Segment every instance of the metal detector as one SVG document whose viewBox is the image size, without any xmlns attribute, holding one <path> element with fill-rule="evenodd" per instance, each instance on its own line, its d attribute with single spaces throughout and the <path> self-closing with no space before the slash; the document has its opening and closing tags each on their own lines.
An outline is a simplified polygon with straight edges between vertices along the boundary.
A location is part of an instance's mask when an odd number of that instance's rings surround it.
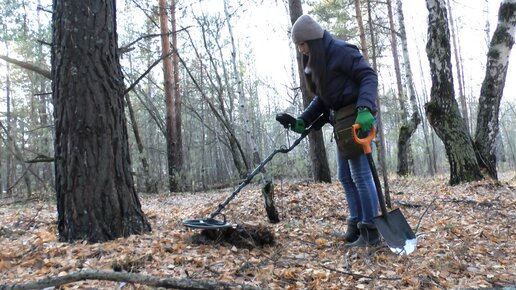
<svg viewBox="0 0 516 290">
<path fill-rule="evenodd" d="M 322 126 L 328 122 L 328 114 L 322 114 L 302 133 L 300 137 L 296 139 L 290 147 L 282 146 L 278 149 L 275 150 L 254 169 L 225 200 L 223 203 L 219 204 L 216 210 L 211 213 L 208 217 L 200 219 L 189 219 L 183 221 L 183 225 L 190 228 L 199 229 L 219 229 L 223 228 L 234 227 L 235 225 L 227 222 L 225 215 L 222 214 L 224 220 L 218 220 L 214 218 L 220 214 L 223 209 L 231 202 L 242 189 L 249 184 L 252 180 L 273 157 L 278 153 L 288 153 L 293 149 L 309 134 L 311 130 L 318 130 L 322 128 Z M 291 128 L 295 124 L 296 119 L 290 115 L 285 113 L 276 114 L 276 120 L 282 124 L 286 129 Z"/>
</svg>

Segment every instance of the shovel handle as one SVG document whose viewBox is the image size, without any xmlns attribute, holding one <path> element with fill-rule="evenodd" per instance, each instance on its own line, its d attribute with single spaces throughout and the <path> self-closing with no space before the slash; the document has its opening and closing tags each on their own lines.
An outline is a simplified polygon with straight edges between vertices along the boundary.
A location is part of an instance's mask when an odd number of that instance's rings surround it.
<svg viewBox="0 0 516 290">
<path fill-rule="evenodd" d="M 379 204 L 383 217 L 386 218 L 388 214 L 385 202 L 385 199 L 383 194 L 379 177 L 373 160 L 371 147 L 371 143 L 374 137 L 376 132 L 374 126 L 370 129 L 369 135 L 364 138 L 359 138 L 356 131 L 360 129 L 360 124 L 352 124 L 352 134 L 355 142 L 361 145 L 367 157 L 373 178 L 377 193 Z"/>
<path fill-rule="evenodd" d="M 356 132 L 361 128 L 359 124 L 353 124 L 352 127 L 352 135 L 356 143 L 361 145 L 363 149 L 365 154 L 369 154 L 372 152 L 371 147 L 371 143 L 375 136 L 376 131 L 375 130 L 374 126 L 370 129 L 369 135 L 363 138 L 359 138 Z"/>
</svg>

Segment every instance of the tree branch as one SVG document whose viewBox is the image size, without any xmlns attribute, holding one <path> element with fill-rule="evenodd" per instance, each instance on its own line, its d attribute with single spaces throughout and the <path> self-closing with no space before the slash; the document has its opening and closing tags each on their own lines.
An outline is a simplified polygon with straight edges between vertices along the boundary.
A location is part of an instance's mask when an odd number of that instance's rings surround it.
<svg viewBox="0 0 516 290">
<path fill-rule="evenodd" d="M 6 61 L 7 62 L 17 65 L 21 67 L 37 73 L 51 80 L 52 78 L 51 73 L 50 71 L 43 68 L 41 68 L 33 64 L 26 62 L 14 59 L 4 55 L 0 55 L 0 59 L 2 59 Z"/>
<path fill-rule="evenodd" d="M 129 92 L 134 89 L 134 88 L 146 75 L 150 73 L 150 71 L 164 59 L 170 56 L 175 52 L 173 51 L 165 55 L 163 55 L 158 59 L 156 59 L 152 65 L 139 77 L 126 89 L 125 90 L 123 94 L 125 95 Z"/>
<path fill-rule="evenodd" d="M 362 278 L 374 280 L 374 279 L 392 281 L 401 280 L 401 277 L 378 277 L 368 276 L 360 274 L 352 273 L 353 272 L 348 272 L 337 269 L 323 265 L 320 265 L 324 268 L 328 270 L 333 271 L 338 273 L 352 276 L 355 278 Z"/>
<path fill-rule="evenodd" d="M 124 51 L 124 52 L 130 50 L 133 45 L 140 41 L 144 39 L 158 37 L 160 37 L 164 35 L 160 33 L 158 34 L 152 34 L 144 35 L 139 37 L 133 41 L 119 48 L 119 50 Z M 185 30 L 186 30 L 190 27 L 186 27 L 176 31 L 176 33 Z M 173 32 L 170 32 L 165 35 L 169 36 L 173 34 Z"/>
<path fill-rule="evenodd" d="M 121 272 L 115 272 L 96 270 L 87 270 L 73 273 L 64 276 L 49 278 L 45 278 L 35 282 L 31 282 L 24 284 L 0 285 L 0 290 L 11 290 L 40 289 L 50 287 L 60 286 L 66 284 L 83 280 L 100 280 L 141 284 L 148 286 L 181 289 L 256 289 L 261 289 L 260 287 L 212 280 L 196 280 L 184 278 L 162 278 L 157 276 L 145 275 L 135 273 Z"/>
<path fill-rule="evenodd" d="M 44 163 L 53 162 L 55 161 L 55 157 L 50 157 L 41 154 L 30 160 L 26 160 L 25 163 Z"/>
</svg>

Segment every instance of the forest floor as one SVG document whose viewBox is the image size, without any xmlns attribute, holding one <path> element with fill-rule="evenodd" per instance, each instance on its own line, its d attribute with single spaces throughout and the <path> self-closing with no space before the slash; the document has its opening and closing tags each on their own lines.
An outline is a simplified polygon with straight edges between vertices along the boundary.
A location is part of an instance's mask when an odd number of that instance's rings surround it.
<svg viewBox="0 0 516 290">
<path fill-rule="evenodd" d="M 332 236 L 335 231 L 344 231 L 347 212 L 344 196 L 338 182 L 327 184 L 301 183 L 275 184 L 275 198 L 281 221 L 275 224 L 268 223 L 259 187 L 252 186 L 245 187 L 224 211 L 229 222 L 264 229 L 273 234 L 274 244 L 259 246 L 251 240 L 246 244 L 234 244 L 223 239 L 202 241 L 199 237 L 201 230 L 183 227 L 182 220 L 205 217 L 231 193 L 232 189 L 217 192 L 149 195 L 140 196 L 143 208 L 152 226 L 153 232 L 99 244 L 79 243 L 60 243 L 57 238 L 55 202 L 43 202 L 0 204 L 0 286 L 34 282 L 47 277 L 62 277 L 89 269 L 135 273 L 162 278 L 176 278 L 236 283 L 266 289 L 464 289 L 516 287 L 516 233 L 513 226 L 516 221 L 516 172 L 502 176 L 499 183 L 484 181 L 448 187 L 446 178 L 392 178 L 389 182 L 393 208 L 400 208 L 412 228 L 417 228 L 417 249 L 409 255 L 396 255 L 385 246 L 377 248 L 345 249 L 343 241 Z M 155 289 L 143 284 L 94 280 L 86 280 L 66 284 L 59 289 Z"/>
</svg>

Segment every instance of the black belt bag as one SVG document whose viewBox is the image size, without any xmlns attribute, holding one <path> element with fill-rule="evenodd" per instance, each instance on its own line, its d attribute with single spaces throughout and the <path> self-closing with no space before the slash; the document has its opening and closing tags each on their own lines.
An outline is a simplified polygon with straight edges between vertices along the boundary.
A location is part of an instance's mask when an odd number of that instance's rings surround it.
<svg viewBox="0 0 516 290">
<path fill-rule="evenodd" d="M 340 157 L 346 159 L 353 159 L 363 154 L 363 150 L 361 146 L 354 141 L 352 134 L 352 126 L 355 122 L 357 114 L 356 109 L 356 104 L 351 104 L 340 109 L 334 112 L 334 118 L 335 122 L 334 129 L 334 134 L 337 145 L 339 152 Z"/>
</svg>

